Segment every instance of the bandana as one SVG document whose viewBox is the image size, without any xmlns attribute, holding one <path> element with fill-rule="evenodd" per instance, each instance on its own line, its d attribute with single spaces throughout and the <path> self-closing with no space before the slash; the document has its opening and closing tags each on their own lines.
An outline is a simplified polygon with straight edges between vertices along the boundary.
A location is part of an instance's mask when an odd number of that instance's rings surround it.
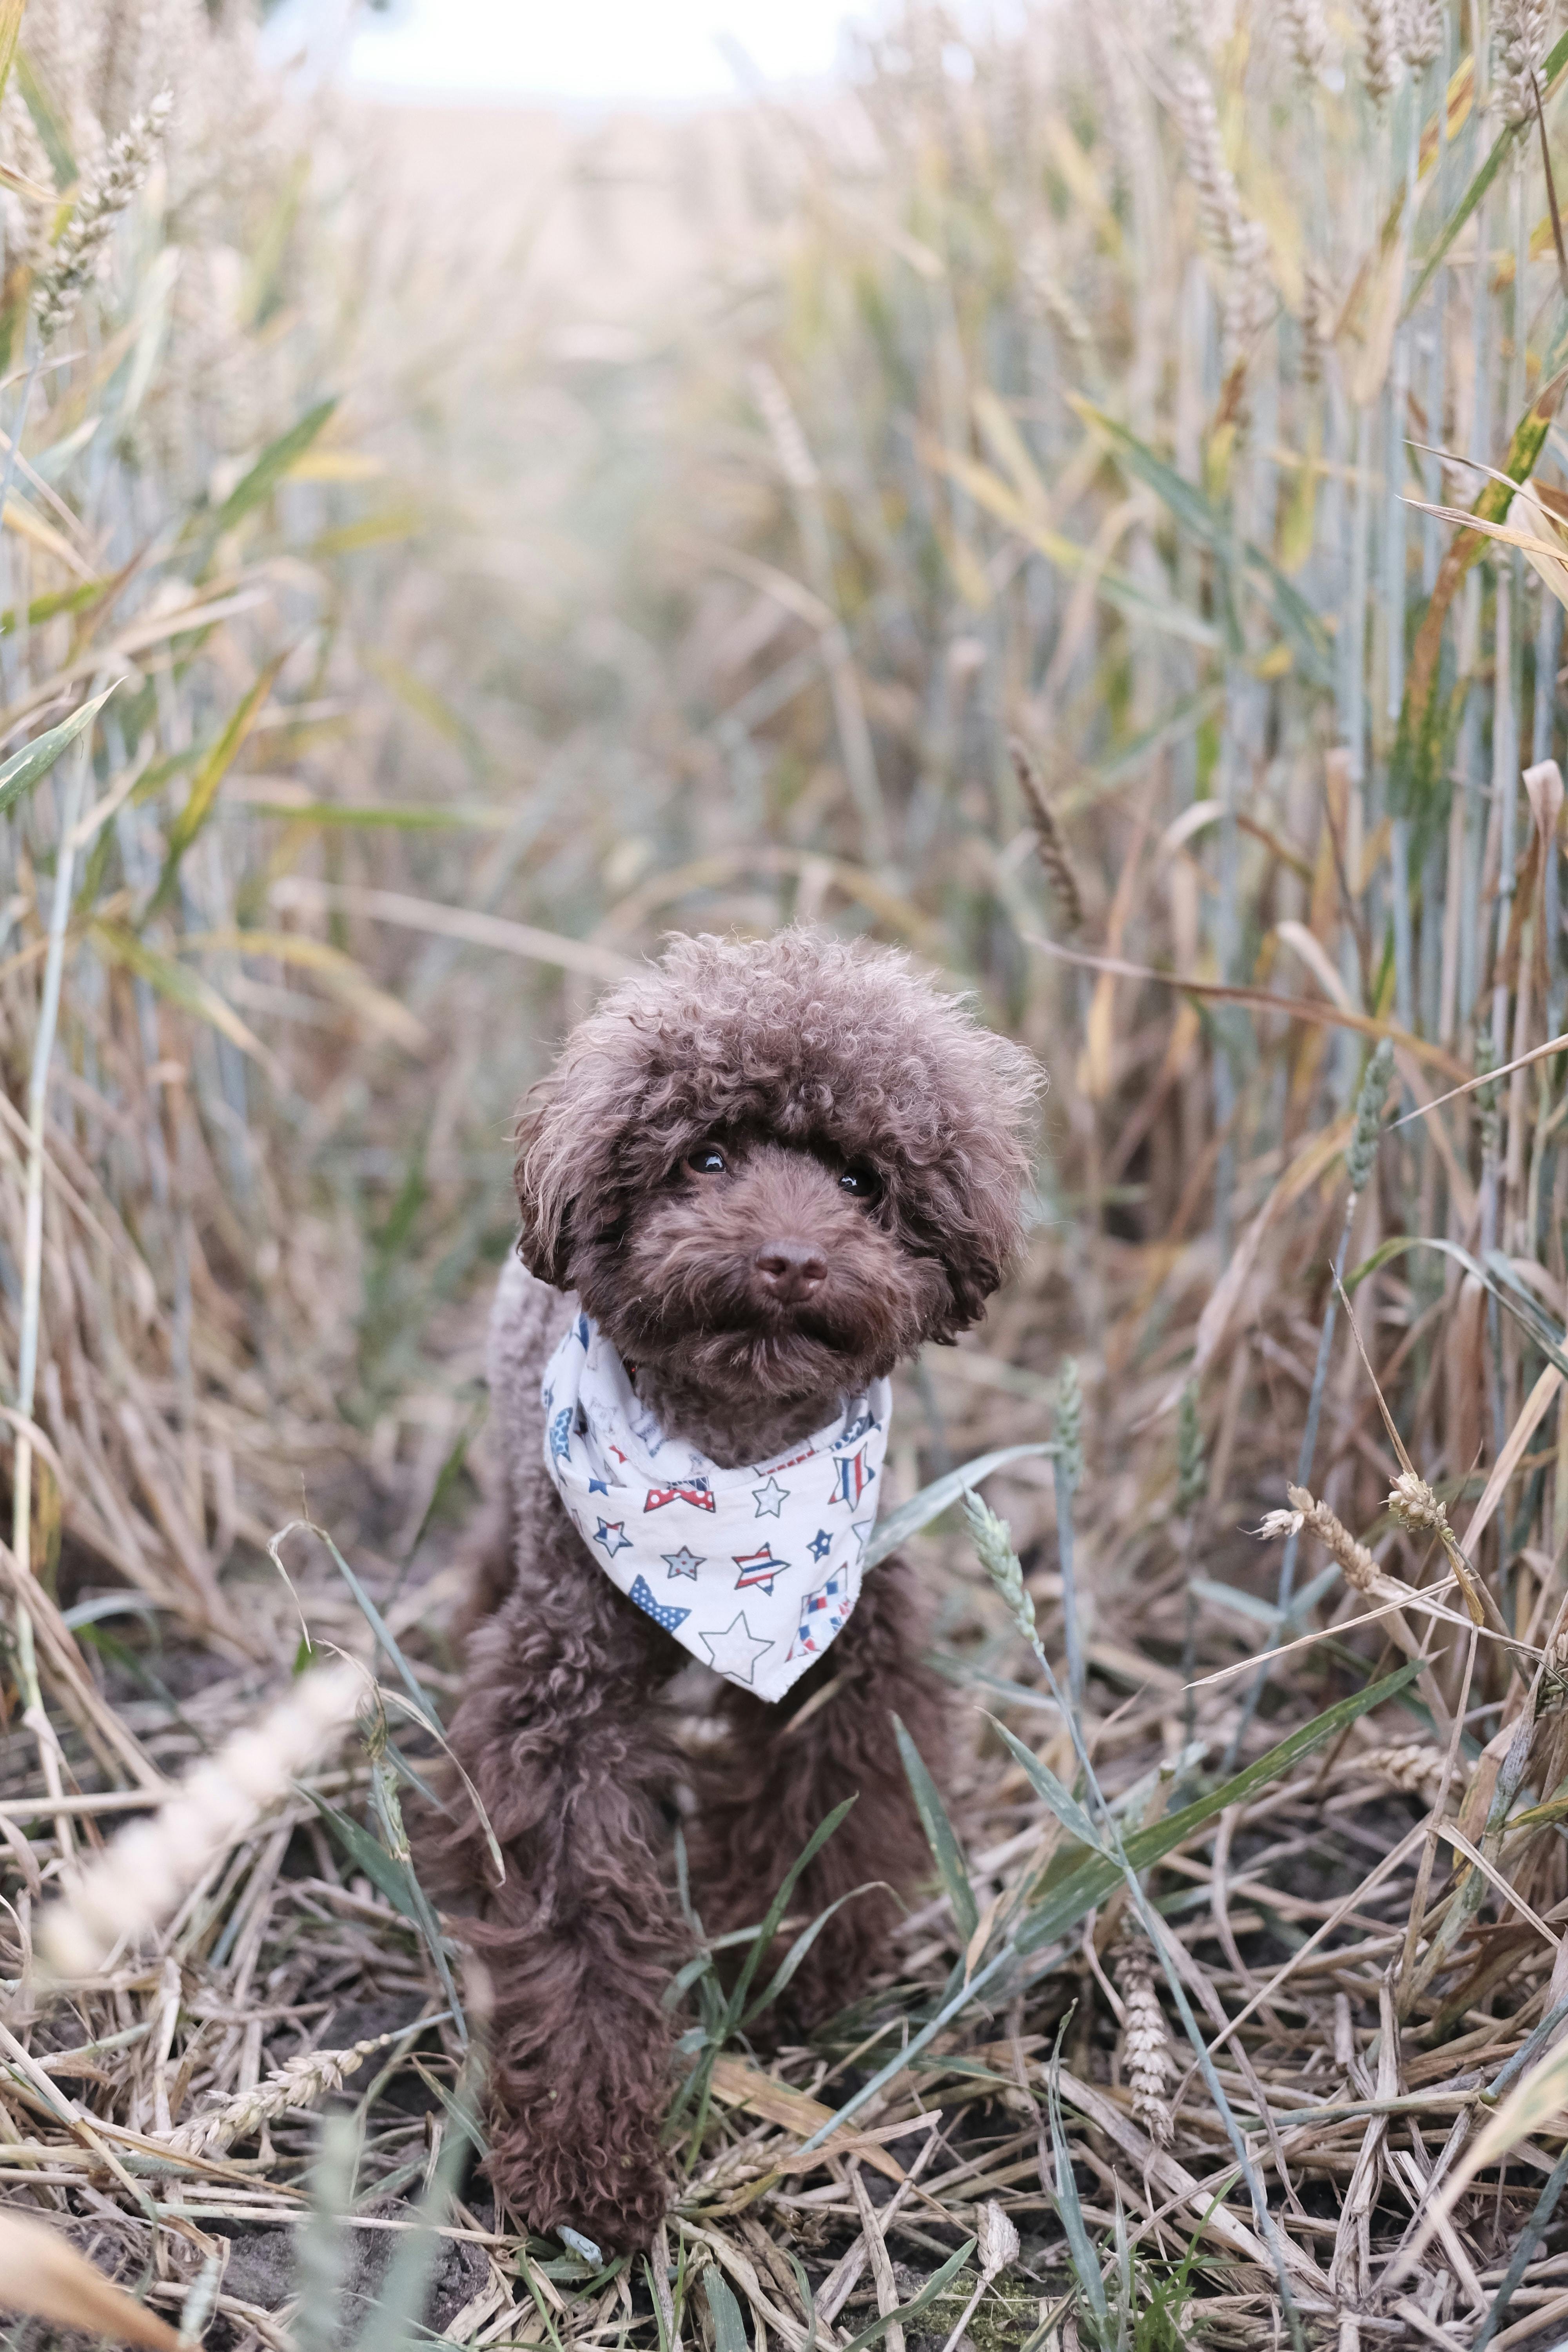
<svg viewBox="0 0 1568 2352">
<path fill-rule="evenodd" d="M 723 1470 L 682 1441 L 668 1438 L 637 1395 L 619 1355 L 588 1316 L 580 1311 L 547 1365 L 542 1382 L 546 1465 L 585 1547 L 618 1589 L 691 1653 L 735 1685 L 772 1702 L 780 1699 L 844 1628 L 858 1596 L 861 1565 L 879 1500 L 876 1486 L 888 1441 L 891 1388 L 884 1378 L 847 1402 L 838 1422 L 754 1467 Z"/>
</svg>

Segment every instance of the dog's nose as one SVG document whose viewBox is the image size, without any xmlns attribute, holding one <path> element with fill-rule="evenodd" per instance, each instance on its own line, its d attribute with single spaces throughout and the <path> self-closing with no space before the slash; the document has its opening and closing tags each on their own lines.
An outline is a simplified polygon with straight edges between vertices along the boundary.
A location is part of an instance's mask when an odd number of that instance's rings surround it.
<svg viewBox="0 0 1568 2352">
<path fill-rule="evenodd" d="M 824 1255 L 816 1246 L 795 1238 L 772 1239 L 757 1251 L 754 1262 L 765 1291 L 781 1304 L 794 1304 L 812 1294 L 825 1279 L 827 1269 Z"/>
</svg>

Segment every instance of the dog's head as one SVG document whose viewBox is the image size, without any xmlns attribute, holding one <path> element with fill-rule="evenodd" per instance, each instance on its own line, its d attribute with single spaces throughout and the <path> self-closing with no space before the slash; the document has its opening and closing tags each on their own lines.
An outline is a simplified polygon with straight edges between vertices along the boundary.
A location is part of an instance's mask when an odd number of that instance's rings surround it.
<svg viewBox="0 0 1568 2352">
<path fill-rule="evenodd" d="M 555 1069 L 524 1101 L 516 1170 L 524 1263 L 545 1282 L 574 1291 L 625 1359 L 713 1395 L 743 1391 L 764 1404 L 855 1393 L 927 1339 L 946 1339 L 975 1320 L 1019 1248 L 1029 1124 L 1041 1077 L 1031 1058 L 917 975 L 901 954 L 795 930 L 756 943 L 677 938 L 656 968 L 620 987 L 572 1034 Z"/>
</svg>

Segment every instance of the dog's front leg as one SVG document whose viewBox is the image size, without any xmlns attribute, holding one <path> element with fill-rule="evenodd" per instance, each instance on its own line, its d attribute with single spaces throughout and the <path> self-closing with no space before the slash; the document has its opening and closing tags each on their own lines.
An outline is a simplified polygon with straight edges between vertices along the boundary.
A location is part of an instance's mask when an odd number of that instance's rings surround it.
<svg viewBox="0 0 1568 2352">
<path fill-rule="evenodd" d="M 822 1820 L 847 1796 L 856 1803 L 804 1875 L 791 1908 L 805 1919 L 848 1896 L 817 1937 L 784 1998 L 780 2016 L 758 2021 L 762 2039 L 812 2026 L 859 1994 L 871 1972 L 889 1964 L 887 1934 L 900 1914 L 893 1895 L 930 1874 L 931 1860 L 900 1760 L 892 1717 L 901 1718 L 934 1776 L 942 1778 L 947 1745 L 944 1686 L 921 1656 L 923 1628 L 912 1572 L 896 1555 L 872 1571 L 849 1622 L 817 1665 L 777 1706 L 727 1693 L 731 1734 L 705 1787 L 694 1865 L 700 1909 L 710 1933 L 760 1921 L 785 1872 Z"/>
<path fill-rule="evenodd" d="M 493 2134 L 489 2169 L 500 2195 L 534 2229 L 573 2227 L 616 2252 L 646 2246 L 668 2205 L 658 2133 L 668 2090 L 669 2024 L 661 2001 L 679 1934 L 657 1860 L 658 1792 L 668 1768 L 648 1702 L 658 1631 L 571 1552 L 577 1539 L 568 1528 L 555 1558 L 530 1564 L 500 1612 L 479 1628 L 470 1644 L 463 1700 L 452 1725 L 453 1748 L 476 1785 L 505 1855 L 506 1879 L 469 1933 L 493 1977 Z"/>
</svg>

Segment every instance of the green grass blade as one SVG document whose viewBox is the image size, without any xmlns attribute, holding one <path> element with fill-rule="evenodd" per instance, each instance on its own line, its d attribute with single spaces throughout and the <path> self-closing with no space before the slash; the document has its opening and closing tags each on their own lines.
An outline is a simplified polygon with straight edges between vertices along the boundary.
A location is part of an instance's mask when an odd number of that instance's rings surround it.
<svg viewBox="0 0 1568 2352">
<path fill-rule="evenodd" d="M 353 1862 L 417 1930 L 426 1946 L 461 2038 L 468 2033 L 461 2005 L 444 1946 L 438 1920 L 414 1871 L 358 1823 L 310 1790 L 305 1791 Z"/>
<path fill-rule="evenodd" d="M 1415 314 L 1435 273 L 1502 168 L 1521 131 L 1533 131 L 1533 119 L 1528 116 L 1521 122 L 1504 128 L 1443 226 L 1416 275 L 1405 303 L 1402 317 L 1407 320 Z M 1552 82 L 1568 64 L 1568 34 L 1564 34 L 1549 52 L 1541 69 L 1543 84 L 1543 103 Z"/>
<path fill-rule="evenodd" d="M 90 723 L 121 681 L 117 682 L 80 707 L 67 719 L 11 756 L 0 767 L 0 815 L 4 815 L 47 773 L 63 753 Z"/>
<path fill-rule="evenodd" d="M 400 806 L 353 806 L 330 802 L 303 803 L 247 801 L 242 804 L 245 815 L 321 828 L 415 832 L 462 830 L 490 833 L 502 832 L 516 822 L 515 811 L 501 807 L 464 807 L 458 803 L 447 808 L 414 804 Z"/>
<path fill-rule="evenodd" d="M 337 396 L 330 396 L 312 406 L 290 427 L 266 448 L 208 522 L 208 529 L 217 538 L 233 530 L 244 517 L 268 497 L 289 468 L 317 437 L 339 405 Z"/>
<path fill-rule="evenodd" d="M 963 1942 L 967 1943 L 978 1927 L 979 1913 L 963 1855 L 935 1783 L 900 1717 L 894 1714 L 893 1721 L 900 1755 L 921 1820 Z"/>
<path fill-rule="evenodd" d="M 1062 814 L 1073 814 L 1115 788 L 1157 752 L 1185 740 L 1225 708 L 1224 686 L 1209 686 L 1183 698 L 1162 717 L 1091 766 L 1060 793 L 1059 804 Z"/>
<path fill-rule="evenodd" d="M 310 2210 L 297 2243 L 297 2304 L 292 2331 L 299 2352 L 331 2352 L 337 2341 L 342 2319 L 342 2301 L 352 2243 L 344 2219 L 352 2209 L 359 2139 L 349 2116 L 331 2112 L 322 2118 L 316 2158 L 310 2173 Z"/>
<path fill-rule="evenodd" d="M 821 1932 L 843 1906 L 879 1885 L 879 1881 L 869 1881 L 840 1896 L 817 1916 L 796 1937 L 763 1992 L 752 2002 L 741 2021 L 743 2031 L 785 1990 Z"/>
<path fill-rule="evenodd" d="M 1112 566 L 1097 563 L 1090 551 L 1044 523 L 994 471 L 961 452 L 927 446 L 929 460 L 953 478 L 980 504 L 1069 577 L 1091 576 L 1096 593 L 1121 612 L 1128 620 L 1212 650 L 1222 642 L 1215 625 L 1184 606 L 1150 593 Z"/>
<path fill-rule="evenodd" d="M 1068 2018 L 1058 2027 L 1047 2077 L 1047 2110 L 1056 2187 L 1056 2207 L 1068 2240 L 1070 2264 L 1082 2295 L 1097 2321 L 1104 2322 L 1108 2309 L 1100 2264 L 1089 2241 L 1074 2174 L 1071 2149 L 1068 2140 L 1060 2095 L 1060 2046 Z"/>
<path fill-rule="evenodd" d="M 443 2243 L 437 2232 L 452 2202 L 472 2146 L 467 2129 L 450 2129 L 439 2152 L 430 2184 L 416 2210 L 414 2229 L 401 2234 L 394 2255 L 364 2325 L 354 2340 L 353 2352 L 414 2352 L 414 2347 L 430 2340 L 421 2319 Z"/>
<path fill-rule="evenodd" d="M 174 890 L 181 861 L 210 816 L 220 786 L 266 702 L 287 656 L 285 652 L 266 664 L 202 762 L 193 781 L 185 803 L 171 827 L 163 866 L 148 911 L 150 916 L 167 904 Z"/>
<path fill-rule="evenodd" d="M 943 2292 L 967 2263 L 977 2242 L 972 2236 L 927 2280 L 919 2293 L 908 2302 L 879 2318 L 852 2338 L 844 2352 L 866 2352 L 895 2325 L 902 2326 L 922 2314 Z"/>
<path fill-rule="evenodd" d="M 29 600 L 26 613 L 29 626 L 36 625 L 62 613 L 71 614 L 83 611 L 105 595 L 104 583 L 88 582 L 69 590 L 51 592 Z M 14 635 L 17 626 L 16 607 L 0 609 L 0 636 Z"/>
<path fill-rule="evenodd" d="M 1247 541 L 1241 550 L 1242 566 L 1268 605 L 1282 635 L 1290 646 L 1306 677 L 1321 687 L 1331 687 L 1333 681 L 1332 652 L 1329 637 L 1312 606 L 1266 551 Z"/>
<path fill-rule="evenodd" d="M 1153 490 L 1183 530 L 1210 550 L 1222 546 L 1227 535 L 1225 520 L 1200 488 L 1161 457 L 1140 438 L 1086 397 L 1069 393 L 1065 396 L 1075 414 L 1112 451 L 1124 471 Z"/>
<path fill-rule="evenodd" d="M 240 1049 L 276 1074 L 276 1065 L 264 1045 L 216 990 L 198 974 L 154 949 L 126 926 L 116 922 L 94 921 L 89 932 L 95 946 L 112 961 L 125 966 L 182 1011 L 208 1024 Z"/>
<path fill-rule="evenodd" d="M 716 2265 L 710 2265 L 702 2272 L 701 2281 L 713 2325 L 715 2352 L 751 2352 L 740 2305 L 729 2284 Z"/>
<path fill-rule="evenodd" d="M 1095 1853 L 1102 1853 L 1106 1851 L 1087 1813 L 1054 1772 L 1001 1722 L 993 1716 L 990 1718 L 1040 1798 L 1074 1838 Z"/>
<path fill-rule="evenodd" d="M 26 48 L 18 47 L 15 52 L 14 68 L 18 88 L 52 169 L 58 190 L 71 189 L 79 178 L 78 167 L 62 115 L 41 79 Z"/>
<path fill-rule="evenodd" d="M 803 2263 L 792 2249 L 786 2247 L 784 2251 L 795 2276 L 801 2305 L 808 2321 L 808 2336 L 802 2352 L 814 2352 L 818 2340 L 819 2324 L 814 2293 Z"/>
<path fill-rule="evenodd" d="M 726 2011 L 726 2032 L 732 2031 L 743 2011 L 745 2000 L 758 1968 L 772 1944 L 800 1877 L 850 1811 L 857 1800 L 853 1795 L 838 1803 L 817 1827 L 784 1877 L 742 1967 Z"/>
<path fill-rule="evenodd" d="M 966 1488 L 973 1486 L 997 1468 L 1018 1459 L 1054 1454 L 1054 1441 L 1014 1444 L 988 1452 L 936 1479 L 898 1508 L 875 1528 L 861 1564 L 866 1570 L 875 1566 L 960 1499 Z"/>
<path fill-rule="evenodd" d="M 0 0 L 0 96 L 2 98 L 15 61 L 20 27 L 25 7 L 25 0 Z"/>
<path fill-rule="evenodd" d="M 1281 1611 L 1276 1604 L 1224 1581 L 1197 1575 L 1190 1578 L 1190 1589 L 1195 1595 L 1268 1626 L 1272 1632 L 1284 1624 L 1300 1622 L 1313 1603 L 1331 1590 L 1342 1572 L 1335 1563 L 1294 1593 L 1287 1610 Z"/>
<path fill-rule="evenodd" d="M 1107 446 L 1127 473 L 1154 491 L 1183 530 L 1215 555 L 1228 561 L 1230 527 L 1226 517 L 1192 483 L 1131 431 L 1082 396 L 1069 396 L 1069 405 Z M 1277 623 L 1312 681 L 1325 686 L 1332 683 L 1331 653 L 1322 625 L 1310 604 L 1266 551 L 1248 542 L 1238 551 L 1242 564 L 1273 612 Z"/>
<path fill-rule="evenodd" d="M 1472 1275 L 1512 1318 L 1554 1368 L 1568 1377 L 1568 1336 L 1551 1322 L 1540 1302 L 1520 1284 L 1498 1252 L 1490 1252 L 1484 1263 L 1456 1243 L 1439 1237 L 1406 1234 L 1390 1237 L 1344 1278 L 1347 1294 L 1352 1294 L 1361 1282 L 1407 1250 L 1430 1249 L 1442 1253 Z"/>
<path fill-rule="evenodd" d="M 1460 528 L 1447 546 L 1410 647 L 1404 694 L 1389 769 L 1389 803 L 1395 815 L 1421 815 L 1440 791 L 1451 727 L 1457 724 L 1462 692 L 1447 697 L 1438 689 L 1447 614 L 1469 570 L 1491 543 L 1484 531 Z M 1489 476 L 1469 511 L 1481 522 L 1500 523 L 1506 520 L 1516 489 L 1532 477 L 1568 383 L 1564 354 L 1568 341 L 1561 311 L 1542 361 L 1540 386 L 1512 429 L 1504 467 Z"/>
<path fill-rule="evenodd" d="M 814 2151 L 908 2064 L 927 2049 L 939 2033 L 978 1997 L 1016 1957 L 1010 1946 L 996 1954 L 946 2000 L 926 2025 L 802 2144 L 801 2155 Z"/>
<path fill-rule="evenodd" d="M 1320 1714 L 1252 1764 L 1183 1810 L 1123 1839 L 1128 1863 L 1140 1874 L 1214 1820 L 1227 1807 L 1243 1802 L 1290 1769 L 1295 1763 L 1378 1706 L 1400 1695 L 1422 1670 L 1418 1662 L 1412 1662 Z M 1027 1954 L 1061 1935 L 1122 1880 L 1119 1864 L 1108 1856 L 1093 1853 L 1074 1865 L 1069 1855 L 1057 1858 L 1063 1874 L 1053 1885 L 1050 1873 L 1040 1900 L 1027 1912 L 1017 1938 L 1017 1951 Z"/>
<path fill-rule="evenodd" d="M 380 1647 L 385 1651 L 418 1712 L 439 1737 L 443 1731 L 440 1719 L 374 1600 L 345 1559 L 328 1530 L 314 1522 L 294 1522 L 296 1526 L 307 1525 L 325 1546 Z"/>
<path fill-rule="evenodd" d="M 1062 1871 L 1026 1916 L 1017 1937 L 948 1999 L 921 2030 L 804 2143 L 802 2154 L 816 2148 L 927 2047 L 1008 1965 L 1063 1933 L 1123 1880 L 1118 1863 L 1094 1853 L 1075 1864 L 1070 1854 L 1058 1859 Z M 1141 1873 L 1218 1816 L 1223 1810 L 1249 1797 L 1369 1710 L 1401 1694 L 1422 1669 L 1415 1661 L 1322 1712 L 1254 1763 L 1187 1808 L 1123 1840 L 1129 1864 Z"/>
<path fill-rule="evenodd" d="M 553 2352 L 563 2352 L 562 2340 L 555 2326 L 551 2308 L 539 2284 L 525 2249 L 520 2247 L 516 2259 L 517 2272 L 528 2288 Z"/>
<path fill-rule="evenodd" d="M 371 1833 L 314 1791 L 307 1790 L 310 1800 L 353 1863 L 414 1927 L 421 1925 L 410 1872 Z"/>
</svg>

